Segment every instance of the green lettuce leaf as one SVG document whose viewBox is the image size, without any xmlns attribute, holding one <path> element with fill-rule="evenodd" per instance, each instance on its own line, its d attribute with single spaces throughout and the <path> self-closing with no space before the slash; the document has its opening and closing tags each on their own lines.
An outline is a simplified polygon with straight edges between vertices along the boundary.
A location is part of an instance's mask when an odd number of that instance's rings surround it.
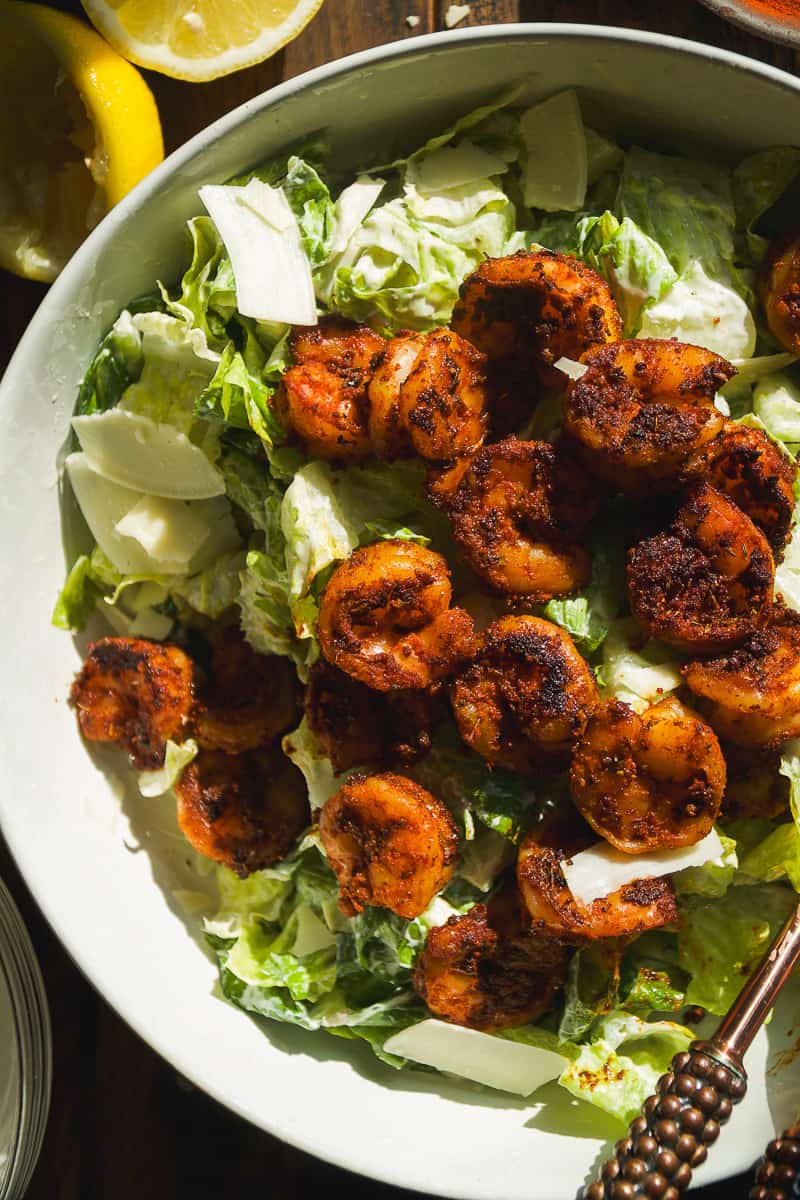
<svg viewBox="0 0 800 1200">
<path fill-rule="evenodd" d="M 747 291 L 737 273 L 734 261 L 734 235 L 736 219 L 730 170 L 712 162 L 657 154 L 635 147 L 626 153 L 617 200 L 618 216 L 631 220 L 663 249 L 679 277 L 668 290 L 645 310 L 639 336 L 673 338 L 704 346 L 729 358 L 749 358 L 755 350 L 756 330 L 751 311 L 739 292 Z"/>
<path fill-rule="evenodd" d="M 800 172 L 800 150 L 794 147 L 776 146 L 749 155 L 733 171 L 733 194 L 736 216 L 738 250 L 741 261 L 755 267 L 759 265 L 767 249 L 768 240 L 756 233 L 754 228 L 760 218 L 780 197 Z"/>
<path fill-rule="evenodd" d="M 752 886 L 733 886 L 720 898 L 685 896 L 681 902 L 678 942 L 680 964 L 691 978 L 686 994 L 686 1003 L 699 1005 L 715 1013 L 725 1013 L 796 902 L 793 891 L 780 886 L 759 884 Z"/>
<path fill-rule="evenodd" d="M 286 175 L 281 182 L 282 189 L 297 220 L 303 246 L 313 270 L 324 264 L 329 257 L 335 230 L 334 206 L 329 188 L 313 164 L 295 155 L 289 158 Z"/>
<path fill-rule="evenodd" d="M 167 311 L 187 324 L 201 330 L 212 348 L 222 350 L 228 339 L 227 326 L 235 314 L 236 300 L 233 272 L 222 241 L 211 218 L 206 215 L 190 219 L 186 224 L 191 246 L 191 261 L 181 280 L 180 289 L 175 298 L 170 298 L 162 287 Z"/>
<path fill-rule="evenodd" d="M 85 374 L 79 389 L 76 407 L 76 415 L 86 415 L 107 410 L 116 405 L 127 388 L 140 377 L 144 363 L 141 334 L 128 310 L 124 310 L 104 338 Z"/>
<path fill-rule="evenodd" d="M 138 773 L 138 783 L 140 794 L 147 798 L 162 796 L 173 788 L 179 781 L 186 766 L 194 760 L 198 753 L 198 744 L 191 738 L 187 738 L 183 743 L 175 743 L 169 738 L 166 743 L 163 767 L 154 770 L 142 771 Z"/>
<path fill-rule="evenodd" d="M 598 217 L 585 218 L 578 224 L 576 253 L 606 279 L 622 315 L 625 336 L 634 336 L 640 328 L 642 310 L 649 305 L 658 302 L 676 281 L 678 275 L 661 246 L 627 216 L 621 222 L 609 211 Z"/>
<path fill-rule="evenodd" d="M 753 412 L 760 420 L 771 437 L 784 444 L 790 456 L 795 457 L 800 443 L 800 388 L 789 375 L 782 371 L 762 377 L 756 384 L 753 390 Z"/>
<path fill-rule="evenodd" d="M 350 238 L 337 261 L 328 293 L 331 308 L 358 321 L 381 320 L 391 330 L 402 328 L 427 329 L 448 322 L 462 279 L 474 270 L 484 257 L 504 254 L 515 228 L 515 208 L 504 191 L 487 178 L 457 187 L 435 195 L 422 192 L 412 184 L 407 184 L 402 195 L 372 209 Z"/>
<path fill-rule="evenodd" d="M 71 632 L 78 632 L 83 628 L 103 593 L 103 587 L 94 574 L 90 557 L 82 554 L 75 562 L 70 570 L 54 607 L 51 619 L 52 624 L 59 629 Z"/>
<path fill-rule="evenodd" d="M 736 840 L 719 831 L 722 848 L 722 853 L 718 859 L 710 861 L 700 866 L 687 868 L 677 873 L 673 878 L 679 897 L 691 894 L 709 897 L 719 897 L 724 895 L 734 880 L 739 864 Z"/>
<path fill-rule="evenodd" d="M 203 332 L 166 313 L 151 312 L 134 315 L 131 322 L 141 337 L 142 368 L 137 379 L 128 386 L 119 398 L 119 406 L 124 409 L 174 426 L 215 457 L 216 447 L 205 422 L 197 420 L 196 401 L 216 371 L 220 356 L 209 348 Z"/>
<path fill-rule="evenodd" d="M 559 1081 L 571 1094 L 590 1103 L 626 1123 L 637 1115 L 646 1098 L 653 1093 L 659 1078 L 666 1070 L 674 1054 L 686 1049 L 694 1035 L 684 1027 L 669 1021 L 644 1022 L 634 1015 L 614 1012 L 600 1019 L 593 1028 L 590 1041 L 580 1047 L 578 1055 L 568 1064 Z"/>
<path fill-rule="evenodd" d="M 490 769 L 483 758 L 467 748 L 453 724 L 445 723 L 435 729 L 430 752 L 414 766 L 412 773 L 418 781 L 445 802 L 460 822 L 468 842 L 475 836 L 475 820 L 487 829 L 512 842 L 520 840 L 532 816 L 537 810 L 537 793 L 528 780 L 516 773 L 502 768 Z M 482 854 L 494 848 L 491 842 L 482 848 Z"/>
<path fill-rule="evenodd" d="M 629 218 L 664 250 L 678 275 L 698 260 L 715 279 L 729 277 L 734 258 L 734 231 L 736 222 L 730 173 L 728 169 L 713 162 L 659 154 L 634 146 L 625 155 L 617 205 L 620 219 Z"/>
</svg>

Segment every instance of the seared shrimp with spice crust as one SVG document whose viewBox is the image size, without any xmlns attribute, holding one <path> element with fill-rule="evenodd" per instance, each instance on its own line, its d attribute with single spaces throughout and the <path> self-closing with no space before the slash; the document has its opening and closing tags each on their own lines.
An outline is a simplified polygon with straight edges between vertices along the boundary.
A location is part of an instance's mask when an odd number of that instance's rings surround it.
<svg viewBox="0 0 800 1200">
<path fill-rule="evenodd" d="M 193 730 L 200 746 L 233 754 L 266 745 L 291 725 L 297 713 L 296 678 L 291 662 L 286 658 L 255 653 L 236 626 L 217 630 L 213 638 L 210 679 L 200 691 L 193 712 Z"/>
<path fill-rule="evenodd" d="M 541 442 L 525 442 L 512 437 L 480 450 L 444 502 L 457 546 L 472 569 L 498 592 L 528 597 L 534 603 L 571 593 L 588 583 L 591 576 L 591 556 L 581 543 L 599 504 L 598 491 L 564 446 Z"/>
<path fill-rule="evenodd" d="M 201 750 L 195 760 L 187 766 L 175 788 L 179 826 L 190 844 L 202 855 L 227 866 L 241 876 L 267 867 L 284 858 L 310 821 L 306 783 L 301 773 L 277 748 L 238 754 L 229 754 L 215 750 Z"/>
<path fill-rule="evenodd" d="M 571 806 L 550 813 L 526 835 L 519 848 L 517 866 L 517 881 L 522 902 L 534 930 L 539 930 L 550 937 L 577 944 L 610 938 L 624 937 L 662 926 L 678 919 L 674 889 L 670 880 L 662 876 L 635 881 L 587 905 L 576 899 L 566 883 L 561 864 L 596 841 L 592 831 Z"/>
<path fill-rule="evenodd" d="M 800 615 L 782 607 L 775 611 L 772 621 L 730 652 L 721 656 L 688 663 L 682 670 L 687 684 L 697 698 L 698 706 L 722 739 L 741 747 L 776 748 L 787 741 L 800 736 Z"/>
<path fill-rule="evenodd" d="M 321 597 L 318 632 L 322 653 L 329 662 L 378 692 L 406 688 L 424 689 L 445 677 L 471 651 L 473 624 L 466 611 L 450 607 L 451 585 L 447 562 L 441 555 L 406 540 L 385 540 L 358 549 L 334 571 Z"/>
<path fill-rule="evenodd" d="M 486 359 L 474 346 L 449 329 L 438 329 L 426 334 L 402 333 L 388 342 L 385 355 L 369 386 L 369 431 L 376 454 L 389 459 L 415 453 L 430 463 L 446 463 L 473 452 L 482 442 L 487 430 Z"/>
<path fill-rule="evenodd" d="M 593 270 L 575 258 L 559 253 L 543 249 L 518 252 L 511 256 L 487 259 L 462 282 L 450 326 L 485 354 L 492 365 L 500 365 L 524 382 L 531 373 L 545 386 L 562 389 L 566 377 L 552 365 L 563 357 L 579 359 L 588 348 L 620 338 L 622 331 L 620 315 L 607 283 Z"/>
<path fill-rule="evenodd" d="M 180 738 L 186 730 L 194 705 L 194 665 L 178 646 L 131 638 L 109 637 L 91 644 L 84 665 L 70 688 L 70 703 L 76 710 L 81 733 L 88 741 L 117 742 L 128 752 L 133 766 L 140 770 L 155 769 L 163 764 L 167 740 Z"/>
<path fill-rule="evenodd" d="M 530 615 L 508 616 L 490 625 L 483 634 L 475 657 L 454 681 L 452 689 L 453 709 L 462 739 L 491 763 L 523 772 L 542 767 L 558 768 L 566 757 L 599 698 L 593 673 L 565 631 L 548 621 Z"/>
<path fill-rule="evenodd" d="M 423 912 L 438 891 L 449 881 L 455 864 L 458 841 L 456 824 L 444 803 L 412 780 L 392 773 L 373 775 L 353 774 L 336 794 L 328 799 L 320 812 L 319 829 L 323 847 L 339 884 L 339 907 L 346 916 L 354 916 L 368 906 L 387 908 L 409 920 Z"/>
<path fill-rule="evenodd" d="M 627 574 L 628 589 L 633 615 L 651 637 L 660 639 L 688 654 L 706 654 L 736 646 L 768 621 L 772 606 L 774 562 L 766 537 L 727 496 L 705 483 L 692 487 L 668 531 L 640 541 L 628 553 Z"/>
<path fill-rule="evenodd" d="M 762 430 L 748 428 L 737 422 L 726 422 L 721 434 L 690 457 L 685 465 L 682 475 L 683 482 L 690 483 L 704 480 L 735 502 L 765 534 L 775 557 L 778 562 L 791 530 L 794 507 L 794 487 L 797 476 L 797 466 Z"/>
<path fill-rule="evenodd" d="M 285 373 L 277 397 L 278 411 L 283 421 L 297 436 L 310 457 L 331 461 L 351 461 L 366 457 L 371 451 L 369 436 L 367 389 L 369 381 L 382 358 L 386 345 L 385 340 L 368 327 L 356 325 L 341 318 L 332 316 L 322 318 L 317 326 L 295 327 L 289 337 L 289 343 L 295 362 Z"/>
<path fill-rule="evenodd" d="M 715 394 L 736 372 L 729 362 L 708 350 L 670 340 L 628 339 L 591 350 L 582 358 L 587 371 L 570 384 L 565 401 L 564 428 L 580 448 L 589 470 L 622 492 L 643 493 L 673 485 L 690 453 L 712 440 L 723 428 L 723 416 L 714 405 Z"/>
<path fill-rule="evenodd" d="M 796 229 L 774 240 L 769 247 L 760 270 L 757 283 L 758 294 L 763 305 L 770 331 L 779 343 L 791 354 L 800 355 L 800 232 Z"/>
<path fill-rule="evenodd" d="M 709 833 L 719 813 L 726 785 L 726 764 L 713 729 L 671 695 L 639 715 L 625 703 L 613 699 L 596 709 L 576 747 L 570 770 L 571 791 L 576 807 L 595 831 L 618 849 L 629 854 L 691 846 Z"/>
<path fill-rule="evenodd" d="M 311 668 L 305 698 L 305 713 L 318 743 L 338 774 L 353 767 L 385 762 L 408 765 L 430 750 L 432 728 L 444 716 L 444 706 L 441 699 L 427 691 L 407 690 L 378 693 L 325 661 L 320 661 Z"/>
<path fill-rule="evenodd" d="M 553 1007 L 556 996 L 565 979 L 567 955 L 562 945 L 526 929 L 518 912 L 514 930 L 509 930 L 505 912 L 500 920 L 495 919 L 498 898 L 486 904 L 477 904 L 465 914 L 451 917 L 445 924 L 431 929 L 416 964 L 413 977 L 414 987 L 434 1015 L 455 1024 L 489 1032 L 515 1027 L 532 1022 Z"/>
</svg>

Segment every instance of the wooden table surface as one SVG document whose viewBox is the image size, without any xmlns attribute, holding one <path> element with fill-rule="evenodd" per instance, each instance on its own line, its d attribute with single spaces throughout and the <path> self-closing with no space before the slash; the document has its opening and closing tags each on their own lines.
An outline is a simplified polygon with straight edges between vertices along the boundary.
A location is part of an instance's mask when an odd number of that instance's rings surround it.
<svg viewBox="0 0 800 1200">
<path fill-rule="evenodd" d="M 0 848 L 0 873 L 10 886 L 31 931 L 46 982 L 53 1024 L 54 1078 L 51 1113 L 44 1148 L 28 1197 L 33 1200 L 202 1200 L 264 1193 L 277 1200 L 323 1194 L 345 1186 L 350 1200 L 409 1200 L 412 1194 L 352 1176 L 321 1163 L 251 1127 L 191 1087 L 130 1030 L 84 980 L 37 911 L 8 853 Z M 442 28 L 446 0 L 329 0 L 299 38 L 268 62 L 208 85 L 191 85 L 151 74 L 148 79 L 158 100 L 168 152 L 237 104 L 302 71 L 356 50 Z M 764 42 L 722 22 L 693 0 L 473 0 L 467 23 L 562 20 L 650 29 L 718 45 L 794 71 L 800 64 L 793 51 Z M 0 371 L 45 292 L 42 286 L 12 278 L 0 271 Z M 747 1196 L 747 1177 L 696 1192 L 698 1200 L 736 1200 Z M 55 7 L 80 14 L 79 0 L 56 0 Z M 412 13 L 421 19 L 412 31 L 405 19 Z"/>
</svg>

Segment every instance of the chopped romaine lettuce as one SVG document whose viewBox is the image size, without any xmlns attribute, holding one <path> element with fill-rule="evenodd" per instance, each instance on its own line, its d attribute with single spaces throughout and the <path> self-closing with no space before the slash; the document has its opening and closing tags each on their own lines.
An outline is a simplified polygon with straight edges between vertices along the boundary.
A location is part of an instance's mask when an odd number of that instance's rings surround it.
<svg viewBox="0 0 800 1200">
<path fill-rule="evenodd" d="M 710 276 L 716 279 L 729 279 L 734 259 L 734 237 L 735 217 L 730 172 L 716 163 L 654 153 L 634 146 L 625 156 L 617 204 L 620 218 L 628 217 L 663 248 L 677 273 L 681 276 L 693 263 L 700 262 Z"/>
<path fill-rule="evenodd" d="M 344 777 L 337 777 L 330 760 L 323 752 L 317 741 L 306 716 L 304 716 L 298 728 L 285 736 L 282 742 L 283 751 L 287 756 L 303 774 L 307 785 L 309 802 L 312 813 L 322 808 L 327 800 L 337 791 L 344 781 Z"/>
<path fill-rule="evenodd" d="M 139 791 L 143 797 L 150 798 L 160 796 L 172 789 L 179 781 L 185 767 L 194 760 L 198 752 L 198 746 L 192 737 L 181 743 L 176 743 L 171 740 L 166 741 L 164 762 L 161 768 L 139 772 L 138 780 Z"/>
<path fill-rule="evenodd" d="M 433 196 L 408 183 L 402 195 L 372 209 L 350 237 L 324 287 L 324 295 L 333 309 L 357 320 L 381 319 L 392 329 L 404 327 L 424 329 L 448 322 L 461 280 L 475 268 L 486 255 L 502 255 L 515 228 L 515 208 L 503 190 L 488 178 L 460 185 Z"/>
<path fill-rule="evenodd" d="M 749 358 L 756 347 L 756 326 L 749 307 L 733 287 L 709 275 L 702 261 L 698 260 L 690 264 L 662 298 L 644 310 L 639 331 L 639 337 L 672 338 L 704 347 L 729 359 Z"/>
<path fill-rule="evenodd" d="M 800 389 L 791 377 L 781 371 L 762 378 L 757 382 L 753 390 L 753 411 L 762 422 L 767 431 L 774 439 L 793 446 L 795 451 L 800 441 Z"/>
<path fill-rule="evenodd" d="M 144 362 L 142 352 L 141 335 L 128 310 L 124 310 L 106 335 L 85 374 L 79 389 L 75 413 L 81 415 L 104 411 L 116 405 L 127 388 L 140 376 Z"/>
<path fill-rule="evenodd" d="M 686 1003 L 696 1004 L 718 1014 L 726 1012 L 796 902 L 796 897 L 790 889 L 781 886 L 759 884 L 752 886 L 733 886 L 721 897 L 684 896 L 680 909 L 680 926 L 678 940 L 680 965 L 691 977 L 686 996 Z"/>
<path fill-rule="evenodd" d="M 637 1115 L 645 1099 L 654 1092 L 657 1081 L 666 1070 L 672 1057 L 681 1050 L 685 1050 L 694 1035 L 683 1026 L 667 1021 L 646 1022 L 631 1014 L 613 1012 L 597 1021 L 592 1029 L 589 1042 L 581 1046 L 577 1057 L 570 1061 L 559 1079 L 560 1084 L 575 1096 L 595 1105 L 625 1123 Z"/>
<path fill-rule="evenodd" d="M 194 440 L 200 441 L 200 435 L 195 433 L 195 401 L 214 374 L 220 356 L 209 347 L 202 329 L 193 327 L 169 314 L 157 312 L 148 312 L 132 316 L 132 323 L 141 336 L 142 367 L 136 380 L 127 387 L 119 399 L 120 408 L 156 421 L 171 424 L 184 434 L 193 433 Z"/>
<path fill-rule="evenodd" d="M 188 220 L 187 229 L 192 247 L 191 263 L 181 279 L 180 292 L 173 300 L 162 287 L 167 311 L 185 323 L 202 331 L 209 346 L 220 351 L 227 341 L 227 325 L 236 313 L 236 299 L 233 272 L 222 241 L 212 220 L 205 215 Z"/>
<path fill-rule="evenodd" d="M 584 218 L 578 225 L 576 253 L 581 258 L 607 279 L 622 316 L 625 336 L 634 336 L 641 326 L 643 308 L 659 302 L 677 279 L 677 274 L 661 246 L 626 216 L 621 223 L 612 212 L 605 212 L 599 217 Z"/>
<path fill-rule="evenodd" d="M 768 244 L 767 239 L 755 232 L 755 226 L 760 218 L 780 197 L 789 185 L 800 173 L 800 150 L 794 147 L 777 146 L 751 154 L 742 161 L 733 172 L 733 198 L 735 204 L 739 252 L 741 261 L 757 267 L 762 260 Z"/>
<path fill-rule="evenodd" d="M 623 619 L 611 623 L 603 645 L 602 677 L 604 686 L 610 694 L 628 703 L 638 711 L 661 699 L 668 693 L 681 686 L 683 681 L 677 656 L 663 643 L 653 641 L 645 642 L 639 627 L 633 619 Z"/>
</svg>

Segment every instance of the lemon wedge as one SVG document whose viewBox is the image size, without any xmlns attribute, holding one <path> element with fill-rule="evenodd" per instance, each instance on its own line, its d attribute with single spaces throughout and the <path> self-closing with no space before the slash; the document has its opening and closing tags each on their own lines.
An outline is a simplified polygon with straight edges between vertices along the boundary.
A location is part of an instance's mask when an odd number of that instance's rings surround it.
<svg viewBox="0 0 800 1200">
<path fill-rule="evenodd" d="M 151 93 L 138 71 L 116 53 L 84 22 L 38 4 L 0 1 L 0 213 L 0 265 L 16 274 L 49 283 L 100 218 L 164 157 L 159 115 Z"/>
<path fill-rule="evenodd" d="M 83 6 L 94 25 L 120 54 L 140 65 L 175 78 L 191 81 L 207 81 L 262 61 L 272 55 L 301 31 L 321 6 L 323 0 L 82 0 Z"/>
</svg>

